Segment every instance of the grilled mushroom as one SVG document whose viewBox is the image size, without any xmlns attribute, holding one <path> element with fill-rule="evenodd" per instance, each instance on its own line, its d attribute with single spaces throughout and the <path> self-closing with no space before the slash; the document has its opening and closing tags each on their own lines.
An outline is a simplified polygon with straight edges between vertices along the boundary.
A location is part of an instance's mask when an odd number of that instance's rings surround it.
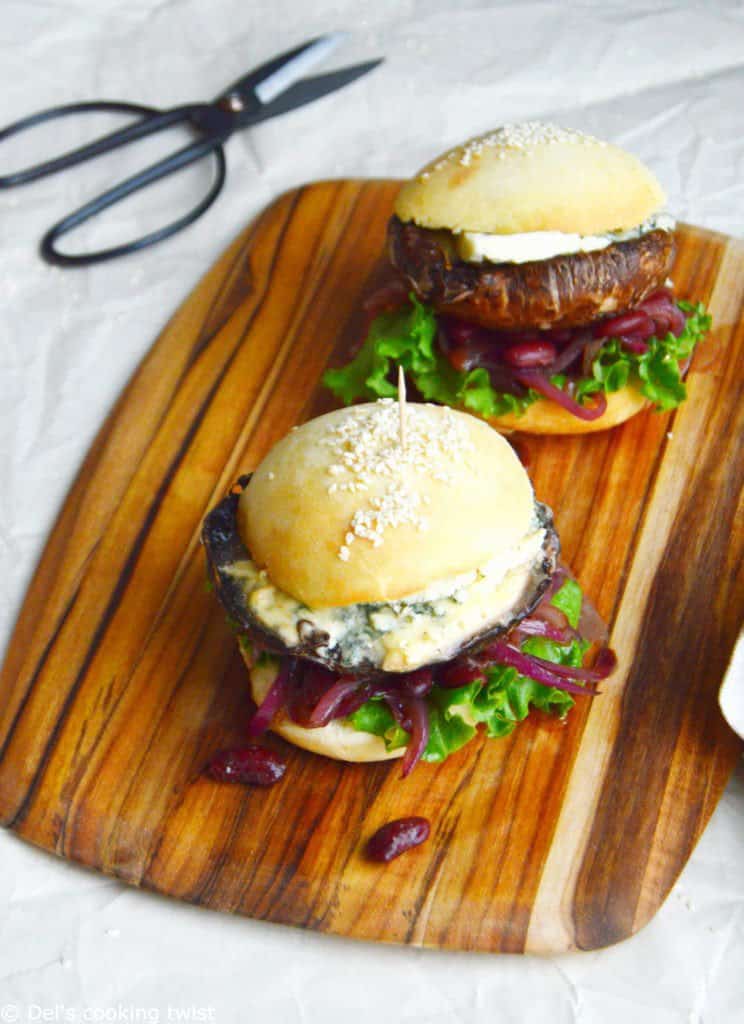
<svg viewBox="0 0 744 1024">
<path fill-rule="evenodd" d="M 524 263 L 472 263 L 461 260 L 456 251 L 454 235 L 447 231 L 427 229 L 393 216 L 388 225 L 388 249 L 390 261 L 406 277 L 421 300 L 433 305 L 438 312 L 451 314 L 495 329 L 512 330 L 562 328 L 588 324 L 603 316 L 633 307 L 662 285 L 668 276 L 674 256 L 673 233 L 662 230 L 651 231 L 636 238 L 612 244 L 598 251 L 577 253 Z"/>
</svg>

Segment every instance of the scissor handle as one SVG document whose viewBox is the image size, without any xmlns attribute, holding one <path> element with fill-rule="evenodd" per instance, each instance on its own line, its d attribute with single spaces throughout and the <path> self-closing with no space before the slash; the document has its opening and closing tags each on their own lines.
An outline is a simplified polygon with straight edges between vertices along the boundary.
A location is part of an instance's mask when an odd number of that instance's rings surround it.
<svg viewBox="0 0 744 1024">
<path fill-rule="evenodd" d="M 145 248 L 173 235 L 194 221 L 212 205 L 225 182 L 226 166 L 222 143 L 235 127 L 229 110 L 203 104 L 186 105 L 163 111 L 148 106 L 111 101 L 97 101 L 71 104 L 52 108 L 27 116 L 0 131 L 0 142 L 23 131 L 50 120 L 75 114 L 95 112 L 129 113 L 139 115 L 139 120 L 58 157 L 0 178 L 0 188 L 8 188 L 31 182 L 63 170 L 180 123 L 185 123 L 203 133 L 205 137 L 125 180 L 56 223 L 43 237 L 40 246 L 42 256 L 50 263 L 66 266 L 80 266 L 103 261 Z M 56 248 L 57 240 L 81 224 L 151 183 L 178 171 L 208 155 L 214 155 L 216 162 L 216 177 L 208 193 L 191 211 L 171 224 L 123 245 L 84 254 L 65 254 Z"/>
<path fill-rule="evenodd" d="M 226 163 L 221 141 L 211 138 L 183 148 L 171 156 L 154 164 L 90 201 L 55 224 L 43 237 L 40 244 L 41 255 L 49 263 L 62 266 L 83 266 L 101 262 L 131 253 L 153 245 L 175 234 L 192 223 L 208 209 L 216 199 L 223 186 L 226 174 Z M 130 242 L 117 246 L 82 254 L 68 254 L 56 249 L 56 241 L 78 226 L 142 188 L 184 168 L 208 155 L 214 155 L 216 162 L 216 176 L 208 193 L 191 211 L 170 224 Z"/>
<path fill-rule="evenodd" d="M 48 175 L 56 173 L 164 128 L 178 120 L 184 120 L 180 109 L 164 112 L 150 106 L 112 101 L 96 101 L 67 104 L 47 109 L 27 116 L 0 130 L 0 142 L 43 123 L 72 115 L 87 113 L 122 113 L 138 115 L 140 120 L 58 157 L 21 170 L 12 174 L 0 177 L 0 188 L 8 188 L 32 182 Z"/>
</svg>

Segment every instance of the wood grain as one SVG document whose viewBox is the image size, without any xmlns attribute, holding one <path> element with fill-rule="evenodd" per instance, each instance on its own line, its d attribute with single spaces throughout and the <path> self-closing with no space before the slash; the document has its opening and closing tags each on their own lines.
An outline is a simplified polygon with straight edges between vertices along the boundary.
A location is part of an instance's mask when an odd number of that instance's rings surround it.
<svg viewBox="0 0 744 1024">
<path fill-rule="evenodd" d="M 538 494 L 555 510 L 565 556 L 611 626 L 621 668 L 597 700 L 578 703 L 564 728 L 531 719 L 503 741 L 476 740 L 442 765 L 422 765 L 404 782 L 396 765 L 341 765 L 273 742 L 290 761 L 285 782 L 267 791 L 218 786 L 199 775 L 209 753 L 240 738 L 249 711 L 245 673 L 219 606 L 207 591 L 199 531 L 205 513 L 292 425 L 331 406 L 318 381 L 326 365 L 341 361 L 362 330 L 364 293 L 384 272 L 380 253 L 396 182 L 319 183 L 283 196 L 237 239 L 168 324 L 106 421 L 76 479 L 29 588 L 0 679 L 0 820 L 32 843 L 129 882 L 214 908 L 355 937 L 450 948 L 542 952 L 605 946 L 635 932 L 657 910 L 693 849 L 742 748 L 719 714 L 715 696 L 740 624 L 744 597 L 742 558 L 744 245 L 722 236 L 682 227 L 674 276 L 679 294 L 708 302 L 717 328 L 692 365 L 688 402 L 674 415 L 644 414 L 610 433 L 570 438 L 520 438 Z M 382 822 L 411 813 L 427 815 L 434 831 L 427 845 L 384 868 L 365 863 L 362 843 Z"/>
</svg>

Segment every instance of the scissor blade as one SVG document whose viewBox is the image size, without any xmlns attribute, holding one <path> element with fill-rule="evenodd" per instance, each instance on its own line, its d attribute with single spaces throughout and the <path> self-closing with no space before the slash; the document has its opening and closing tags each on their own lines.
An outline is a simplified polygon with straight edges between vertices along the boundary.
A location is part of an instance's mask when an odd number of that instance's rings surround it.
<svg viewBox="0 0 744 1024">
<path fill-rule="evenodd" d="M 268 104 L 301 79 L 305 73 L 325 59 L 348 37 L 346 33 L 337 32 L 328 34 L 319 38 L 260 82 L 255 88 L 255 93 L 263 104 Z"/>
<path fill-rule="evenodd" d="M 325 58 L 345 37 L 343 33 L 330 33 L 311 40 L 266 62 L 233 83 L 221 96 L 226 97 L 239 97 L 246 109 L 254 109 L 260 104 L 268 103 L 285 89 L 301 78 L 305 72 Z"/>
<path fill-rule="evenodd" d="M 291 111 L 331 93 L 349 84 L 383 63 L 381 58 L 343 69 L 309 78 L 303 79 L 287 89 L 276 99 L 257 111 L 247 112 L 243 118 L 238 114 L 238 122 L 241 127 L 260 122 Z"/>
</svg>

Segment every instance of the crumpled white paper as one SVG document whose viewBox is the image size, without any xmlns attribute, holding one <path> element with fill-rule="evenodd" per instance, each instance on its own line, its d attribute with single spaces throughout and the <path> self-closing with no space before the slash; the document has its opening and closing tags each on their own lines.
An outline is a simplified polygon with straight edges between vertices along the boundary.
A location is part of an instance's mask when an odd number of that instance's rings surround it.
<svg viewBox="0 0 744 1024">
<path fill-rule="evenodd" d="M 740 3 L 508 3 L 378 2 L 197 0 L 5 0 L 0 21 L 0 125 L 48 104 L 99 96 L 164 106 L 209 97 L 261 60 L 321 31 L 348 29 L 352 37 L 327 68 L 385 55 L 384 67 L 344 91 L 229 141 L 227 189 L 208 215 L 176 239 L 133 258 L 83 271 L 50 269 L 37 258 L 36 243 L 46 227 L 121 175 L 180 141 L 172 138 L 0 196 L 0 643 L 5 644 L 45 537 L 100 422 L 160 328 L 239 229 L 281 191 L 305 181 L 332 176 L 406 176 L 445 147 L 506 120 L 540 117 L 595 132 L 633 150 L 659 173 L 679 218 L 744 236 L 744 10 Z M 740 766 L 694 855 L 663 909 L 640 935 L 610 950 L 545 958 L 436 953 L 355 943 L 207 912 L 131 890 L 38 852 L 0 831 L 0 1020 L 168 1020 L 265 1021 L 437 1022 L 676 1022 L 744 1020 L 744 876 L 740 870 L 744 829 L 744 774 Z M 142 195 L 87 233 L 94 245 L 139 233 L 178 214 L 210 179 L 206 165 Z M 22 147 L 0 147 L 0 175 L 58 140 L 57 130 Z M 82 141 L 86 129 L 69 124 L 65 139 Z"/>
</svg>

